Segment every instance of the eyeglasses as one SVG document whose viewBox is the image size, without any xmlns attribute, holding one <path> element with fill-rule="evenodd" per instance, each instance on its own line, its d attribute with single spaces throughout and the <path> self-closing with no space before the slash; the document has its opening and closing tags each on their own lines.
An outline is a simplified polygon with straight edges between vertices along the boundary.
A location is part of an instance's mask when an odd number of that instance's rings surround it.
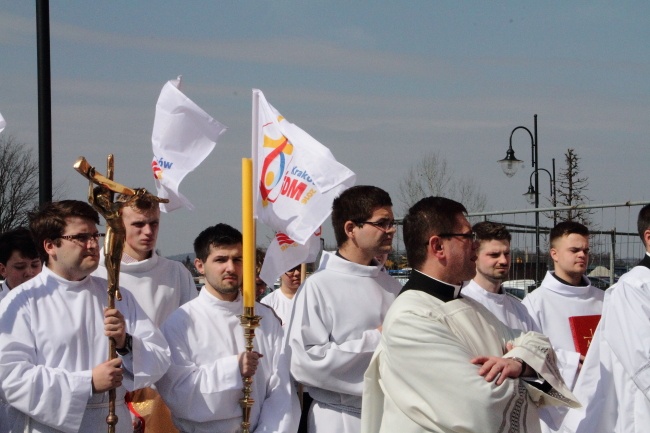
<svg viewBox="0 0 650 433">
<path fill-rule="evenodd" d="M 86 246 L 91 239 L 98 243 L 100 238 L 106 235 L 103 233 L 80 233 L 73 235 L 63 235 L 59 236 L 59 238 L 71 241 L 76 241 Z"/>
<path fill-rule="evenodd" d="M 384 232 L 386 232 L 396 227 L 396 220 L 381 220 L 379 221 L 355 221 L 358 227 L 362 227 L 364 224 L 368 224 Z"/>
<path fill-rule="evenodd" d="M 296 268 L 291 269 L 285 272 L 286 275 L 290 275 L 296 272 L 301 272 L 301 268 L 300 267 L 296 267 Z"/>
<path fill-rule="evenodd" d="M 476 232 L 472 231 L 465 233 L 442 233 L 437 236 L 442 237 L 459 237 L 467 239 L 469 239 L 473 242 L 478 242 L 478 236 Z"/>
</svg>

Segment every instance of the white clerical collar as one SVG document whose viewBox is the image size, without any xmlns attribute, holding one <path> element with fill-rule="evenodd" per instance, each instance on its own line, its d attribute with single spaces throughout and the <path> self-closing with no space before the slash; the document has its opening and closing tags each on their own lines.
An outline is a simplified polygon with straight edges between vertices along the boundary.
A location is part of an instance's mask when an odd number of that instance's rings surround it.
<svg viewBox="0 0 650 433">
<path fill-rule="evenodd" d="M 454 299 L 458 298 L 460 292 L 463 285 L 455 285 L 448 282 L 443 281 L 433 277 L 430 275 L 423 273 L 416 269 L 414 271 L 426 276 L 445 285 L 454 287 Z"/>
</svg>

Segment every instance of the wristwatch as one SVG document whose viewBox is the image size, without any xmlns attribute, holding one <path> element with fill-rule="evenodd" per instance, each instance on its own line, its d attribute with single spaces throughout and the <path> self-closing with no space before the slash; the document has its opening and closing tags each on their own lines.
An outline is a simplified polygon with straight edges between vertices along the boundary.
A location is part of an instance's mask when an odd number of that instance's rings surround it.
<svg viewBox="0 0 650 433">
<path fill-rule="evenodd" d="M 119 356 L 124 356 L 130 353 L 132 349 L 132 336 L 128 333 L 126 333 L 125 342 L 125 346 L 121 349 L 116 349 L 117 354 L 121 355 Z"/>
</svg>

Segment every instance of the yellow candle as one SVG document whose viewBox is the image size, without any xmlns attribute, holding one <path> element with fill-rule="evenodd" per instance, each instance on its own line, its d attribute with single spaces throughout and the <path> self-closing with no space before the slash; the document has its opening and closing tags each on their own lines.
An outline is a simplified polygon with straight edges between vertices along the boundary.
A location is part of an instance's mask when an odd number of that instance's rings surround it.
<svg viewBox="0 0 650 433">
<path fill-rule="evenodd" d="M 242 224 L 243 246 L 243 298 L 244 314 L 254 314 L 254 310 L 245 311 L 247 308 L 254 309 L 255 297 L 255 227 L 253 213 L 253 176 L 252 159 L 248 158 L 242 158 Z"/>
</svg>

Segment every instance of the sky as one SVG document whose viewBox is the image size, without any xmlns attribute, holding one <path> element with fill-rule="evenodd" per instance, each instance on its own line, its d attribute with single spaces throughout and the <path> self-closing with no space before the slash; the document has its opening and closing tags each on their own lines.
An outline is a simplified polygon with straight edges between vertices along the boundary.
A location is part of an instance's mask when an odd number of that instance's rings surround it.
<svg viewBox="0 0 650 433">
<path fill-rule="evenodd" d="M 504 175 L 496 161 L 505 157 L 511 131 L 518 125 L 533 129 L 533 115 L 538 114 L 539 167 L 549 170 L 554 157 L 558 174 L 563 167 L 564 154 L 569 147 L 577 152 L 592 204 L 650 201 L 647 178 L 650 107 L 650 25 L 650 3 L 626 1 L 407 1 L 220 1 L 92 2 L 71 0 L 50 3 L 53 181 L 67 198 L 86 199 L 87 181 L 71 168 L 81 154 L 103 172 L 107 153 L 115 154 L 115 179 L 123 184 L 155 190 L 151 167 L 151 135 L 156 101 L 164 83 L 182 74 L 184 94 L 229 128 L 211 155 L 181 184 L 181 191 L 197 208 L 193 211 L 182 209 L 162 216 L 158 247 L 163 256 L 189 252 L 194 238 L 203 228 L 221 221 L 241 228 L 241 158 L 250 156 L 252 89 L 258 87 L 277 110 L 329 148 L 337 159 L 357 174 L 357 184 L 377 185 L 392 194 L 396 217 L 403 215 L 398 183 L 424 155 L 437 151 L 448 163 L 456 177 L 473 179 L 489 199 L 486 210 L 530 209 L 524 197 L 531 172 L 531 138 L 522 130 L 513 135 L 513 149 L 526 166 L 510 179 Z M 8 123 L 5 132 L 36 151 L 38 143 L 37 69 L 35 2 L 0 0 L 0 111 Z M 593 218 L 601 228 L 634 231 L 636 210 L 598 211 Z M 271 232 L 258 226 L 258 244 L 265 244 Z M 548 177 L 540 172 L 541 194 L 549 195 Z M 331 228 L 324 227 L 325 243 L 334 244 Z M 515 221 L 531 225 L 532 214 Z"/>
</svg>

